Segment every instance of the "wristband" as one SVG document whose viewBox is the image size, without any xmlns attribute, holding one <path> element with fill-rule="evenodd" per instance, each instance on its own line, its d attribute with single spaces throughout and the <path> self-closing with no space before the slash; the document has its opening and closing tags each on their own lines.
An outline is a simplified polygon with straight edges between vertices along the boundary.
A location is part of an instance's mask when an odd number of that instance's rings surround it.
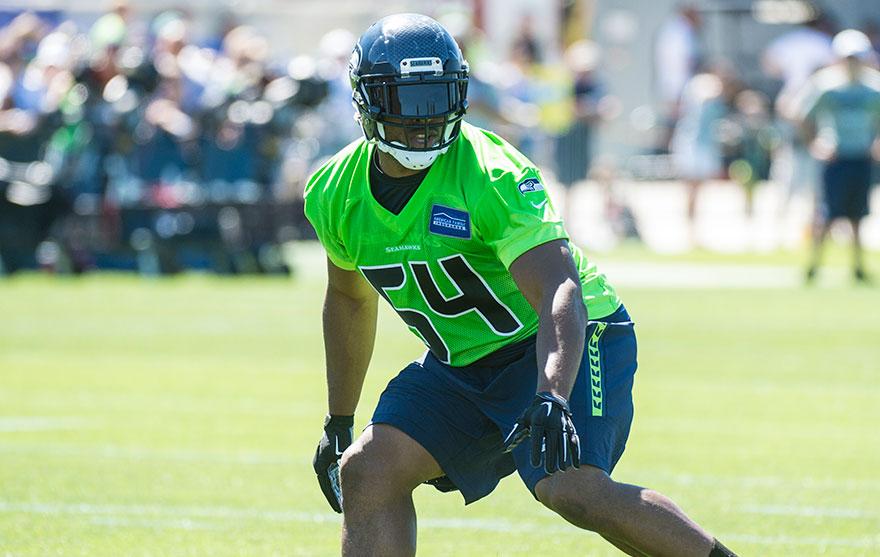
<svg viewBox="0 0 880 557">
<path fill-rule="evenodd" d="M 329 414 L 325 417 L 324 424 L 325 429 L 329 425 L 348 428 L 352 428 L 354 424 L 354 415 L 335 415 Z"/>
</svg>

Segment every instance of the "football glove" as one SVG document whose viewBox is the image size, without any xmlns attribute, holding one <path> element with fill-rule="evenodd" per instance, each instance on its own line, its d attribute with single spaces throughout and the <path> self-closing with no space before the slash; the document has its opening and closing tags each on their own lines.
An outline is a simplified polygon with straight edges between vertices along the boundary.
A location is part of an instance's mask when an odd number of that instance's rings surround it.
<svg viewBox="0 0 880 557">
<path fill-rule="evenodd" d="M 313 461 L 313 465 L 321 489 L 330 506 L 338 513 L 342 513 L 342 494 L 339 481 L 339 460 L 345 450 L 352 444 L 354 416 L 337 416 L 329 415 L 325 418 L 324 427 L 324 433 L 316 451 Z"/>
<path fill-rule="evenodd" d="M 527 438 L 531 439 L 530 461 L 533 467 L 544 466 L 545 471 L 550 474 L 560 470 L 566 470 L 569 466 L 580 467 L 580 441 L 572 420 L 572 416 L 568 403 L 563 399 L 548 392 L 539 392 L 519 418 L 504 442 L 505 452 L 510 452 Z"/>
</svg>

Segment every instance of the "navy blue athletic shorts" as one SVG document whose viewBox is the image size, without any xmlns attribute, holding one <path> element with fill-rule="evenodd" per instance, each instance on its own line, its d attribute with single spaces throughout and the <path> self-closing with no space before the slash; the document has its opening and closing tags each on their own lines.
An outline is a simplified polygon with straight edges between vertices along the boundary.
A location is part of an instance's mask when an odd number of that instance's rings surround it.
<svg viewBox="0 0 880 557">
<path fill-rule="evenodd" d="M 440 490 L 459 489 L 467 505 L 491 493 L 501 479 L 516 470 L 533 495 L 536 484 L 547 475 L 543 467 L 533 468 L 529 460 L 530 442 L 523 442 L 509 454 L 503 453 L 503 439 L 535 396 L 538 375 L 535 343 L 533 338 L 501 365 L 480 365 L 483 360 L 467 366 L 453 367 L 439 362 L 429 351 L 421 361 L 413 362 L 391 381 L 381 396 L 371 422 L 392 425 L 418 442 L 437 460 L 446 475 L 437 485 Z M 581 440 L 581 462 L 600 468 L 610 474 L 623 452 L 633 417 L 632 391 L 637 352 L 634 324 L 622 305 L 614 314 L 589 323 L 581 366 L 569 400 L 574 422 Z"/>
<path fill-rule="evenodd" d="M 823 174 L 823 215 L 827 221 L 838 218 L 860 219 L 868 214 L 869 206 L 869 196 L 872 174 L 872 159 L 867 158 L 841 159 L 826 163 Z"/>
</svg>

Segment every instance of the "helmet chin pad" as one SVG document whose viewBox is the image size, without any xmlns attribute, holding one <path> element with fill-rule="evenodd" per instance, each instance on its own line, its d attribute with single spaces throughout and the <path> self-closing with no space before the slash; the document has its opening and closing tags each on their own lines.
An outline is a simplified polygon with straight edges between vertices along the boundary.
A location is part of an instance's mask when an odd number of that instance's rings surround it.
<svg viewBox="0 0 880 557">
<path fill-rule="evenodd" d="M 403 166 L 408 169 L 413 170 L 421 170 L 428 167 L 441 155 L 447 152 L 448 146 L 441 149 L 426 151 L 411 151 L 404 149 L 402 143 L 399 148 L 388 144 L 381 141 L 377 141 L 377 148 L 382 151 L 389 154 Z"/>
</svg>

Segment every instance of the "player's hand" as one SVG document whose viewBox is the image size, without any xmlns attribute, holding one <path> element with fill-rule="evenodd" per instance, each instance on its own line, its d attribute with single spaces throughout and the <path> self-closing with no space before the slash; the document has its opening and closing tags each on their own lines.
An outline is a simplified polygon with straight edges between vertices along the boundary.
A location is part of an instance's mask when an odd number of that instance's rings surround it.
<svg viewBox="0 0 880 557">
<path fill-rule="evenodd" d="M 313 461 L 313 466 L 317 475 L 320 488 L 331 507 L 338 513 L 342 513 L 342 496 L 338 479 L 338 462 L 344 451 L 353 443 L 353 416 L 335 416 L 327 415 L 324 424 L 324 434 L 317 448 Z"/>
<path fill-rule="evenodd" d="M 540 392 L 519 418 L 504 442 L 506 453 L 510 451 L 527 438 L 531 438 L 531 465 L 538 468 L 543 463 L 545 470 L 549 475 L 559 470 L 566 470 L 569 466 L 580 467 L 580 441 L 573 423 L 570 408 L 565 400 L 548 392 Z"/>
</svg>

